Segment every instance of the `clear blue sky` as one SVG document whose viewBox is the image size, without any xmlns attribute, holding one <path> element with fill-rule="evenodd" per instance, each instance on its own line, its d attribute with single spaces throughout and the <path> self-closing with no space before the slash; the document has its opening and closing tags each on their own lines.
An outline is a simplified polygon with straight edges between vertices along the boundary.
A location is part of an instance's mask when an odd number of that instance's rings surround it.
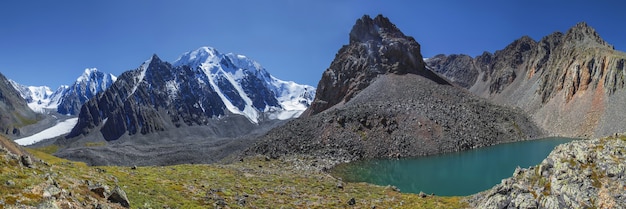
<svg viewBox="0 0 626 209">
<path fill-rule="evenodd" d="M 585 21 L 597 30 L 604 39 L 620 50 L 626 50 L 626 5 L 620 1 L 464 1 L 380 1 L 368 0 L 352 1 L 330 0 L 304 1 L 295 0 L 249 1 L 208 0 L 179 1 L 144 0 L 81 1 L 15 1 L 0 1 L 0 71 L 8 77 L 25 85 L 48 85 L 54 89 L 62 84 L 71 84 L 87 68 L 95 67 L 102 71 L 118 75 L 125 71 L 134 69 L 156 52 L 163 60 L 172 62 L 182 53 L 204 46 L 213 46 L 223 53 L 232 52 L 245 55 L 261 63 L 270 73 L 279 78 L 315 86 L 341 46 L 348 43 L 348 33 L 356 20 L 366 13 L 373 17 L 380 13 L 388 17 L 406 34 L 412 36 L 421 44 L 424 58 L 438 54 L 463 53 L 474 56 L 486 51 L 495 52 L 523 35 L 528 35 L 537 40 L 555 31 L 565 31 L 578 22 Z"/>
</svg>

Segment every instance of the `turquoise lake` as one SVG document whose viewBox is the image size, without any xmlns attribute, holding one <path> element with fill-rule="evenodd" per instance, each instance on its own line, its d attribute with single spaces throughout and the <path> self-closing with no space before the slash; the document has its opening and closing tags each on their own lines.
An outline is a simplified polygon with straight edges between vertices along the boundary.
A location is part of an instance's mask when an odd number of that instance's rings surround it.
<svg viewBox="0 0 626 209">
<path fill-rule="evenodd" d="M 366 182 L 379 185 L 393 185 L 399 188 L 401 192 L 418 193 L 422 191 L 428 194 L 433 193 L 440 196 L 462 196 L 474 194 L 488 189 L 500 183 L 502 179 L 511 177 L 517 166 L 525 168 L 539 164 L 557 145 L 576 140 L 569 138 L 547 138 L 543 139 L 502 144 L 460 152 L 415 158 L 393 159 L 379 159 L 358 161 L 336 166 L 332 172 L 334 176 L 340 177 L 349 182 Z"/>
</svg>

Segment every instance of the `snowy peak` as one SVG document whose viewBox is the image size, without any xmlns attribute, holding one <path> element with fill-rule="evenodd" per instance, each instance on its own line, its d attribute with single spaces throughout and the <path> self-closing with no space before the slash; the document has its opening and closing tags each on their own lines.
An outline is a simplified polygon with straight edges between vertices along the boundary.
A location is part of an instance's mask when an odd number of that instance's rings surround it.
<svg viewBox="0 0 626 209">
<path fill-rule="evenodd" d="M 22 85 L 12 80 L 9 80 L 12 86 L 19 92 L 21 97 L 24 98 L 30 109 L 34 110 L 33 111 L 42 113 L 46 110 L 48 105 L 55 95 L 53 91 L 49 87 L 45 86 L 28 86 Z"/>
<path fill-rule="evenodd" d="M 77 78 L 75 82 L 71 86 L 63 85 L 58 88 L 53 92 L 50 87 L 44 86 L 28 86 L 22 85 L 14 81 L 10 81 L 13 86 L 27 102 L 29 107 L 35 112 L 46 113 L 51 111 L 55 111 L 62 114 L 76 115 L 81 105 L 98 93 L 103 91 L 117 80 L 116 76 L 98 71 L 96 68 L 87 68 L 82 75 Z"/>
<path fill-rule="evenodd" d="M 182 55 L 174 62 L 173 66 L 188 66 L 202 74 L 207 78 L 212 89 L 214 89 L 223 101 L 230 112 L 246 116 L 250 120 L 256 124 L 264 113 L 270 119 L 286 119 L 298 117 L 310 104 L 315 91 L 315 87 L 280 80 L 272 76 L 257 62 L 250 59 L 246 56 L 232 53 L 222 54 L 214 48 L 205 46 L 193 51 L 187 52 Z"/>
<path fill-rule="evenodd" d="M 104 91 L 116 81 L 117 77 L 111 74 L 107 74 L 99 71 L 95 68 L 87 68 L 81 76 L 76 79 L 76 82 L 65 90 L 57 104 L 57 111 L 62 114 L 74 115 L 78 114 L 81 106 L 90 99 L 99 93 Z"/>
<path fill-rule="evenodd" d="M 173 64 L 175 66 L 180 66 L 184 65 L 193 66 L 199 66 L 203 63 L 209 64 L 215 62 L 219 62 L 218 60 L 221 55 L 217 50 L 211 47 L 205 47 L 200 48 L 196 50 L 187 52 L 180 56 Z"/>
</svg>

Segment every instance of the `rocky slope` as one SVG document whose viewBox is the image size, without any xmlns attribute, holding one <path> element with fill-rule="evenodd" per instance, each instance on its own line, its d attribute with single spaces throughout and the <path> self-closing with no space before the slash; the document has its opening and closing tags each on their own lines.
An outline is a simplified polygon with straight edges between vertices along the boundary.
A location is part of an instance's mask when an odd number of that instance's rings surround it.
<svg viewBox="0 0 626 209">
<path fill-rule="evenodd" d="M 350 44 L 341 48 L 331 66 L 322 76 L 314 102 L 307 111 L 310 115 L 289 122 L 283 126 L 272 130 L 252 147 L 245 151 L 244 156 L 258 153 L 276 157 L 295 154 L 311 155 L 325 159 L 329 158 L 340 161 L 380 157 L 408 157 L 463 150 L 505 142 L 523 140 L 541 136 L 542 132 L 518 109 L 494 105 L 489 102 L 452 85 L 425 68 L 419 49 L 419 45 L 413 38 L 405 36 L 386 18 L 380 15 L 373 19 L 366 15 L 357 21 L 350 34 Z"/>
<path fill-rule="evenodd" d="M 545 37 L 537 42 L 526 36 L 516 40 L 502 50 L 492 53 L 486 52 L 479 56 L 472 58 L 466 55 L 439 55 L 426 60 L 427 65 L 434 71 L 476 94 L 501 104 L 506 104 L 520 107 L 530 114 L 535 122 L 554 135 L 573 136 L 605 136 L 626 129 L 626 123 L 618 117 L 619 113 L 625 111 L 624 79 L 626 54 L 616 50 L 599 36 L 597 32 L 585 23 L 579 23 L 564 33 L 556 32 Z"/>
<path fill-rule="evenodd" d="M 478 208 L 622 208 L 626 207 L 626 167 L 624 163 L 626 159 L 626 138 L 622 137 L 577 141 L 557 146 L 551 153 L 540 165 L 528 168 L 517 168 L 512 177 L 505 180 L 491 189 L 473 196 L 469 199 L 472 206 Z"/>
<path fill-rule="evenodd" d="M 17 136 L 21 135 L 20 128 L 27 125 L 35 123 L 41 118 L 28 107 L 25 101 L 13 87 L 8 79 L 4 75 L 0 74 L 0 129 L 1 133 L 6 135 Z"/>
</svg>

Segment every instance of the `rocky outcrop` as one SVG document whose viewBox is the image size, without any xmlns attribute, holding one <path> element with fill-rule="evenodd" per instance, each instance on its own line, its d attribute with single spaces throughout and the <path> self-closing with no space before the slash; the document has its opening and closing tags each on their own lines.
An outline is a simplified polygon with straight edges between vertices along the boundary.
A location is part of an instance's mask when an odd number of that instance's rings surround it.
<svg viewBox="0 0 626 209">
<path fill-rule="evenodd" d="M 2 170 L 0 174 L 0 179 L 6 179 L 1 182 L 2 191 L 0 191 L 0 208 L 33 208 L 34 204 L 38 208 L 93 208 L 97 205 L 101 208 L 114 208 L 129 207 L 130 203 L 124 191 L 118 186 L 110 192 L 107 185 L 98 183 L 102 189 L 92 185 L 91 180 L 106 182 L 110 175 L 95 174 L 99 168 L 94 169 L 83 166 L 78 167 L 74 162 L 65 161 L 58 163 L 49 163 L 35 157 L 7 138 L 0 136 L 0 166 Z"/>
<path fill-rule="evenodd" d="M 130 208 L 130 203 L 125 192 L 118 186 L 116 186 L 107 199 L 109 201 L 113 203 L 118 203 L 124 207 L 126 208 Z"/>
<path fill-rule="evenodd" d="M 626 129 L 626 122 L 620 122 L 612 116 L 625 110 L 621 99 L 626 92 L 621 91 L 624 87 L 624 78 L 626 54 L 618 51 L 601 38 L 596 31 L 585 23 L 579 23 L 564 33 L 556 32 L 545 37 L 537 42 L 526 36 L 516 40 L 502 50 L 497 51 L 493 54 L 486 52 L 470 60 L 464 55 L 439 55 L 426 60 L 426 64 L 432 69 L 460 86 L 468 89 L 474 93 L 498 103 L 517 106 L 529 113 L 538 124 L 553 134 L 573 137 L 584 136 L 603 136 Z M 585 115 L 584 120 L 581 120 L 580 114 Z"/>
<path fill-rule="evenodd" d="M 406 36 L 392 23 L 385 17 L 379 15 L 373 19 L 366 15 L 357 21 L 353 27 L 349 37 L 350 43 L 342 47 L 328 69 L 323 74 L 318 86 L 314 101 L 304 115 L 313 115 L 321 112 L 337 104 L 348 102 L 362 90 L 371 84 L 378 75 L 387 74 L 417 74 L 441 84 L 448 84 L 445 80 L 425 69 L 420 50 L 420 46 L 412 37 Z"/>
<path fill-rule="evenodd" d="M 620 139 L 612 138 L 576 141 L 561 145 L 555 148 L 548 157 L 537 166 L 526 168 L 519 168 L 515 170 L 513 177 L 506 179 L 491 189 L 472 196 L 469 201 L 475 208 L 622 208 L 626 207 L 626 196 L 624 192 L 626 187 L 626 141 L 622 136 Z"/>
<path fill-rule="evenodd" d="M 379 15 L 373 20 L 365 16 L 357 22 L 350 35 L 350 45 L 342 47 L 328 70 L 324 74 L 319 84 L 315 101 L 309 110 L 313 115 L 291 121 L 283 126 L 273 129 L 257 143 L 243 153 L 247 155 L 263 154 L 273 157 L 277 157 L 301 154 L 327 159 L 332 159 L 338 162 L 367 158 L 418 156 L 464 150 L 506 142 L 522 140 L 542 136 L 542 131 L 519 110 L 495 105 L 451 84 L 425 68 L 418 46 L 413 38 L 402 36 L 398 29 L 385 18 Z M 414 50 L 401 53 L 373 53 L 400 46 Z M 372 44 L 376 44 L 375 50 L 364 50 Z M 315 106 L 322 104 L 327 106 Z"/>
<path fill-rule="evenodd" d="M 15 89 L 9 81 L 4 75 L 0 74 L 0 130 L 1 134 L 12 136 L 21 136 L 20 128 L 29 124 L 33 124 L 41 118 L 28 107 L 25 100 L 21 97 L 19 92 Z"/>
</svg>

